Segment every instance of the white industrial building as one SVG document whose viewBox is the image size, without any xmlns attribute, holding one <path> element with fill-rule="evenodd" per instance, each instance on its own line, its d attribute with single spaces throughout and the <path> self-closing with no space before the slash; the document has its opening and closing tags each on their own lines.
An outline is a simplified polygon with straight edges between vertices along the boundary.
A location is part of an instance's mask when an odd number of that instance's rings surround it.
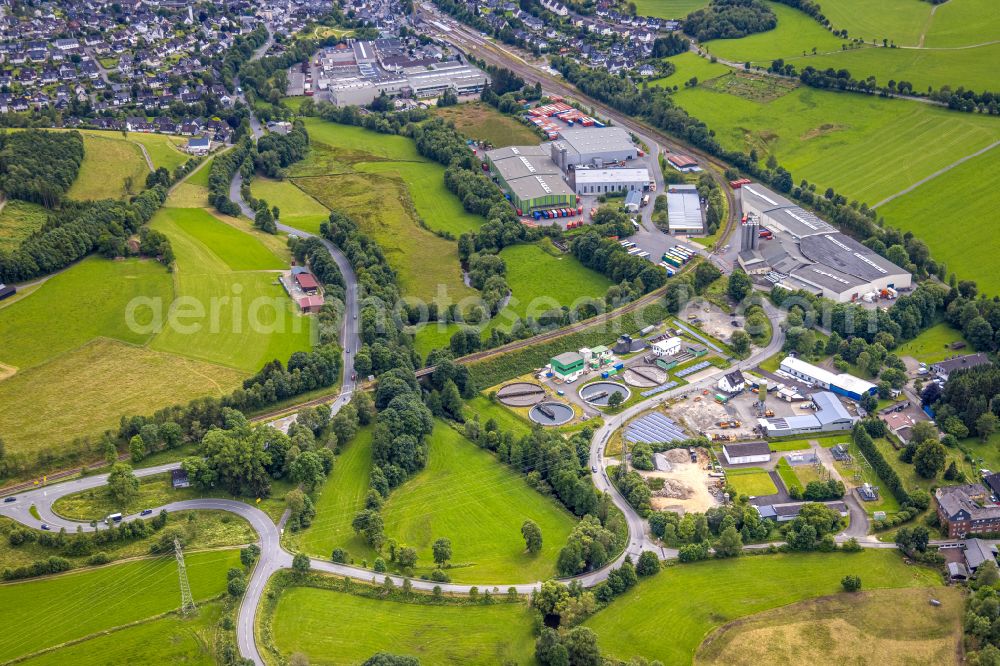
<svg viewBox="0 0 1000 666">
<path fill-rule="evenodd" d="M 789 355 L 780 362 L 780 370 L 790 376 L 855 400 L 860 400 L 864 394 L 874 394 L 877 390 L 877 385 L 847 373 L 838 374 L 811 364 Z"/>
<path fill-rule="evenodd" d="M 814 413 L 787 417 L 767 418 L 758 419 L 758 426 L 770 437 L 775 437 L 850 430 L 858 419 L 849 413 L 834 393 L 827 391 L 814 393 L 810 397 L 815 407 Z"/>
<path fill-rule="evenodd" d="M 768 462 L 770 459 L 770 450 L 769 445 L 765 442 L 747 442 L 749 443 L 727 444 L 723 446 L 723 453 L 728 464 L 733 465 L 760 463 Z"/>
<path fill-rule="evenodd" d="M 866 294 L 889 289 L 905 289 L 913 285 L 910 273 L 879 255 L 818 217 L 771 190 L 755 183 L 743 186 L 739 189 L 743 213 L 754 223 L 748 226 L 752 237 L 745 235 L 738 258 L 740 265 L 750 274 L 765 274 L 772 282 L 793 290 L 802 289 L 837 302 L 851 302 L 859 300 Z M 773 239 L 757 240 L 757 229 L 771 231 Z"/>
<path fill-rule="evenodd" d="M 651 349 L 655 356 L 660 357 L 673 355 L 678 353 L 681 349 L 682 341 L 680 337 L 675 336 L 652 343 Z"/>
<path fill-rule="evenodd" d="M 627 131 L 619 127 L 610 127 L 600 128 L 594 127 L 583 129 L 569 129 L 560 131 L 558 140 L 551 142 L 551 159 L 564 171 L 581 166 L 594 166 L 598 167 L 636 159 L 638 155 L 638 150 Z"/>
<path fill-rule="evenodd" d="M 614 169 L 578 168 L 571 173 L 575 191 L 579 195 L 600 194 L 618 192 L 642 191 L 649 187 L 650 181 L 649 171 L 645 168 L 620 168 Z"/>
<path fill-rule="evenodd" d="M 667 207 L 668 225 L 670 233 L 696 234 L 704 232 L 704 223 L 699 194 L 695 185 L 687 184 L 667 185 Z"/>
</svg>

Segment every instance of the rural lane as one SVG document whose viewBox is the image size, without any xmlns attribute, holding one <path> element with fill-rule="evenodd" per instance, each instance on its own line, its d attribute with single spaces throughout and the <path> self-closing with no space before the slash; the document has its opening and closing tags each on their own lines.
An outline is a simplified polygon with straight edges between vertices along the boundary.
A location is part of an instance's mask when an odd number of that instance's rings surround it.
<svg viewBox="0 0 1000 666">
<path fill-rule="evenodd" d="M 255 506 L 235 500 L 205 498 L 176 502 L 154 508 L 152 512 L 190 510 L 225 510 L 246 519 L 260 537 L 261 556 L 252 573 L 240 607 L 237 625 L 237 641 L 240 654 L 260 665 L 264 664 L 256 642 L 254 627 L 258 608 L 267 582 L 276 571 L 291 568 L 292 556 L 280 543 L 281 529 L 262 511 Z M 711 386 L 726 370 L 721 370 L 699 381 L 662 394 L 638 404 L 613 417 L 594 434 L 590 451 L 590 464 L 599 470 L 593 477 L 597 489 L 610 494 L 614 503 L 625 515 L 629 533 L 628 541 L 622 554 L 614 561 L 597 570 L 572 578 L 588 588 L 606 579 L 610 570 L 620 565 L 628 555 L 635 559 L 645 550 L 656 552 L 663 558 L 676 557 L 676 550 L 663 548 L 647 533 L 645 520 L 629 505 L 609 480 L 603 464 L 603 449 L 612 432 L 636 415 L 666 400 Z M 41 529 L 43 523 L 53 530 L 65 528 L 67 532 L 96 530 L 91 525 L 62 518 L 53 511 L 52 506 L 59 498 L 106 485 L 108 474 L 99 474 L 37 488 L 17 495 L 15 501 L 0 503 L 0 514 L 35 529 Z M 376 573 L 370 570 L 320 559 L 311 559 L 312 569 L 359 580 L 380 583 L 389 578 L 397 585 L 402 585 L 403 577 Z M 735 366 L 747 369 L 780 350 L 785 338 L 780 326 L 776 328 L 769 345 Z M 135 470 L 136 477 L 146 477 L 180 468 L 179 461 Z M 479 585 L 483 589 L 496 587 L 504 591 L 512 587 L 520 594 L 528 594 L 541 585 L 541 581 L 504 585 Z M 464 594 L 470 591 L 472 584 L 441 584 L 443 592 Z M 417 579 L 410 582 L 415 590 L 432 591 L 437 583 Z M 775 322 L 780 314 L 772 305 L 765 305 L 769 317 Z M 125 522 L 138 519 L 138 513 L 124 517 Z M 35 519 L 30 510 L 34 505 L 39 517 Z"/>
</svg>

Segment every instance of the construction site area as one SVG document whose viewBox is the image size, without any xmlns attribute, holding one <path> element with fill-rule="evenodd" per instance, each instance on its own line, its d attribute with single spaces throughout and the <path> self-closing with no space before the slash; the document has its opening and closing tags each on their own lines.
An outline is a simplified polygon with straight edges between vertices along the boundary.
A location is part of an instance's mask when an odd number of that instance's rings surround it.
<svg viewBox="0 0 1000 666">
<path fill-rule="evenodd" d="M 651 505 L 654 510 L 663 510 L 681 513 L 692 512 L 703 512 L 712 507 L 722 505 L 724 477 L 721 471 L 714 471 L 713 465 L 709 452 L 701 448 L 694 449 L 678 448 L 655 454 L 656 471 L 639 471 L 651 489 Z"/>
</svg>

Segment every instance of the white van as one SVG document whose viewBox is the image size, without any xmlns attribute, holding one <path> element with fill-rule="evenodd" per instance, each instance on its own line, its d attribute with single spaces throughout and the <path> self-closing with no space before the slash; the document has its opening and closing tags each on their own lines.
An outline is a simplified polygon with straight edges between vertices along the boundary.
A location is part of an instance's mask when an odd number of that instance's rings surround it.
<svg viewBox="0 0 1000 666">
<path fill-rule="evenodd" d="M 105 520 L 105 523 L 110 526 L 110 525 L 119 523 L 122 521 L 123 517 L 121 513 L 115 513 L 107 516 Z"/>
</svg>

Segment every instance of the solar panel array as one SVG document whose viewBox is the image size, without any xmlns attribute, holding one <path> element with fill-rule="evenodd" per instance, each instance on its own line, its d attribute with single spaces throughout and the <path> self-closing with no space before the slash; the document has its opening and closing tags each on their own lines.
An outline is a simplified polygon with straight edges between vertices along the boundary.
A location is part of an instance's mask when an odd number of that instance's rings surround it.
<svg viewBox="0 0 1000 666">
<path fill-rule="evenodd" d="M 649 397 L 660 393 L 675 387 L 678 386 L 678 382 L 674 381 L 670 381 L 643 392 L 641 394 L 642 397 Z"/>
<path fill-rule="evenodd" d="M 675 373 L 675 377 L 684 377 L 699 371 L 712 365 L 709 361 L 703 361 L 683 369 Z"/>
<path fill-rule="evenodd" d="M 642 442 L 647 443 L 666 443 L 685 440 L 689 437 L 680 426 L 661 413 L 652 412 L 632 422 L 628 425 L 624 436 L 626 440 L 632 443 Z"/>
</svg>

